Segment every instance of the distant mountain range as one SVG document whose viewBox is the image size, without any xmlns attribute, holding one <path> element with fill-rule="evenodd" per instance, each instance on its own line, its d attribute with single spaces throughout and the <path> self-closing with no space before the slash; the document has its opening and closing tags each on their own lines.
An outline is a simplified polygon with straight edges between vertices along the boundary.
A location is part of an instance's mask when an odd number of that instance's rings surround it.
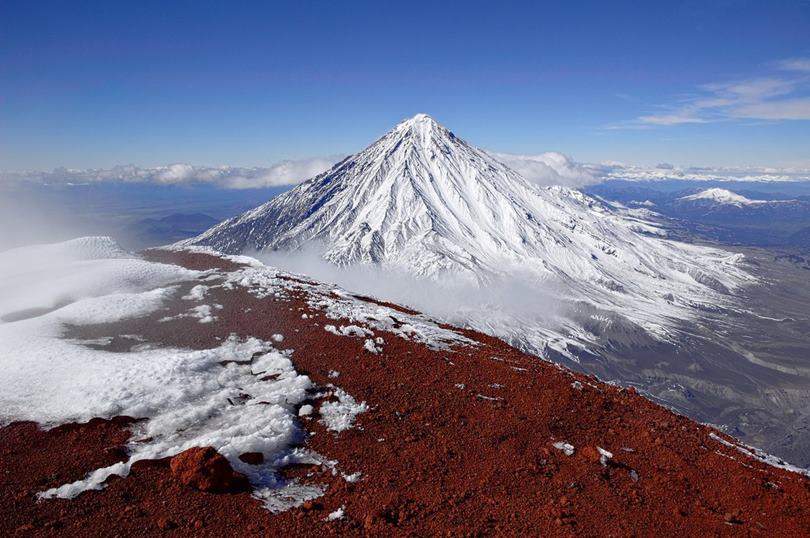
<svg viewBox="0 0 810 538">
<path fill-rule="evenodd" d="M 737 191 L 722 187 L 669 189 L 664 189 L 653 183 L 645 184 L 616 182 L 590 186 L 588 192 L 608 199 L 618 201 L 630 207 L 647 209 L 671 218 L 678 219 L 690 232 L 702 237 L 734 245 L 804 247 L 810 245 L 810 198 L 803 196 L 780 197 L 759 191 Z"/>
</svg>

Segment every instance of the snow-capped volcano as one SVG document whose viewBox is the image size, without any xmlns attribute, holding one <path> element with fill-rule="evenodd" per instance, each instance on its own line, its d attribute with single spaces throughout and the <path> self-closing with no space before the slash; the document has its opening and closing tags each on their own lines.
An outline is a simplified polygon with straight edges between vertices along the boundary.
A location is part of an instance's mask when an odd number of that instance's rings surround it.
<svg viewBox="0 0 810 538">
<path fill-rule="evenodd" d="M 663 231 L 637 213 L 611 207 L 574 189 L 534 185 L 485 151 L 475 148 L 423 113 L 402 122 L 370 146 L 336 164 L 331 169 L 247 213 L 228 220 L 181 245 L 210 246 L 227 253 L 300 249 L 307 245 L 322 245 L 324 259 L 337 265 L 371 264 L 424 277 L 444 277 L 484 284 L 501 276 L 521 274 L 536 284 L 547 282 L 567 301 L 583 302 L 618 312 L 649 328 L 666 325 L 662 318 L 684 318 L 682 308 L 702 302 L 717 304 L 715 296 L 734 288 L 749 277 L 738 266 L 741 257 L 723 251 L 668 241 Z"/>
<path fill-rule="evenodd" d="M 710 188 L 694 194 L 682 197 L 677 200 L 681 201 L 692 202 L 703 201 L 717 205 L 732 205 L 737 207 L 766 204 L 769 202 L 762 200 L 753 200 L 729 190 L 720 188 Z"/>
<path fill-rule="evenodd" d="M 696 315 L 700 308 L 716 308 L 732 304 L 729 291 L 752 279 L 739 265 L 743 256 L 716 249 L 670 241 L 663 230 L 645 217 L 649 213 L 616 208 L 568 187 L 538 187 L 483 150 L 472 146 L 423 113 L 404 121 L 367 148 L 339 162 L 329 170 L 245 214 L 228 220 L 177 246 L 208 246 L 225 253 L 292 251 L 316 247 L 327 262 L 343 267 L 360 264 L 457 285 L 472 285 L 482 292 L 456 291 L 463 303 L 476 294 L 475 304 L 454 307 L 448 313 L 416 301 L 413 293 L 393 298 L 457 323 L 464 323 L 499 336 L 524 349 L 545 354 L 550 348 L 572 359 L 569 343 L 595 351 L 609 341 L 638 342 L 640 332 L 660 340 L 670 337 L 674 327 Z M 520 310 L 494 290 L 506 285 L 509 296 L 519 295 Z M 323 277 L 294 264 L 285 268 Z M 449 288 L 443 287 L 433 295 L 447 295 Z M 378 289 L 358 289 L 363 292 L 380 294 Z"/>
<path fill-rule="evenodd" d="M 227 253 L 254 253 L 272 265 L 338 283 L 347 289 L 406 305 L 453 324 L 464 325 L 498 337 L 530 353 L 569 364 L 605 379 L 634 384 L 641 390 L 705 421 L 717 418 L 716 409 L 761 406 L 758 396 L 750 394 L 750 358 L 719 342 L 739 306 L 740 287 L 757 280 L 747 272 L 743 256 L 717 249 L 670 240 L 647 209 L 630 210 L 563 187 L 542 187 L 532 183 L 488 153 L 469 144 L 422 113 L 397 125 L 373 144 L 308 181 L 245 214 L 226 221 L 179 246 L 209 246 Z M 279 254 L 314 249 L 330 264 L 313 263 L 308 253 Z M 707 329 L 707 316 L 716 315 L 719 321 Z M 729 387 L 730 375 L 738 384 Z"/>
</svg>

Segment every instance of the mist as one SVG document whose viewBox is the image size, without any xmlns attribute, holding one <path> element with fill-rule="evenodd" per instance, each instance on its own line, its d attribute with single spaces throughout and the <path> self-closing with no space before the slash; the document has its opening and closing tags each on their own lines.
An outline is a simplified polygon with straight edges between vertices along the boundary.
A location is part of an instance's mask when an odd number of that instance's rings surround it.
<svg viewBox="0 0 810 538">
<path fill-rule="evenodd" d="M 520 174 L 526 179 L 539 186 L 562 186 L 572 188 L 581 188 L 585 186 L 601 182 L 601 178 L 595 176 L 587 166 L 574 161 L 564 154 L 557 152 L 549 152 L 533 155 L 526 155 L 491 152 L 489 153 Z"/>
<path fill-rule="evenodd" d="M 11 192 L 0 189 L 0 252 L 13 248 L 27 245 L 58 242 L 81 236 L 98 235 L 103 232 L 97 226 L 76 214 L 72 214 L 59 204 L 31 197 L 19 192 Z"/>
<path fill-rule="evenodd" d="M 403 271 L 364 264 L 347 267 L 339 267 L 323 259 L 324 246 L 311 245 L 300 250 L 291 252 L 246 252 L 267 265 L 290 272 L 301 274 L 322 282 L 333 283 L 355 294 L 365 295 L 411 308 L 444 322 L 481 331 L 501 338 L 528 351 L 539 353 L 548 345 L 550 339 L 555 339 L 574 311 L 575 305 L 566 300 L 563 286 L 550 280 L 540 280 L 534 275 L 510 274 L 508 278 L 495 276 L 485 282 L 472 281 L 453 276 L 431 278 L 414 276 Z"/>
<path fill-rule="evenodd" d="M 165 185 L 108 181 L 69 186 L 62 184 L 47 185 L 23 182 L 4 182 L 0 179 L 0 251 L 22 245 L 55 242 L 82 236 L 111 236 L 125 249 L 135 250 L 168 244 L 199 233 L 220 221 L 258 206 L 287 189 L 279 187 L 256 189 L 224 189 L 214 185 L 202 184 Z"/>
<path fill-rule="evenodd" d="M 45 312 L 62 307 L 84 297 L 93 297 L 110 293 L 130 290 L 135 282 L 140 286 L 147 286 L 148 282 L 127 274 L 120 260 L 135 258 L 118 247 L 122 234 L 113 234 L 113 225 L 109 222 L 105 223 L 86 214 L 79 214 L 52 199 L 38 198 L 6 189 L 0 191 L 0 324 L 39 315 Z M 118 235 L 112 239 L 103 237 Z"/>
<path fill-rule="evenodd" d="M 202 184 L 212 185 L 227 189 L 252 189 L 295 185 L 311 178 L 327 170 L 335 163 L 343 159 L 344 154 L 319 156 L 296 160 L 283 160 L 268 167 L 206 166 L 178 163 L 152 167 L 142 167 L 134 165 L 120 165 L 109 168 L 72 169 L 61 167 L 48 171 L 14 171 L 0 170 L 0 181 L 17 182 L 32 182 L 46 184 L 77 185 L 105 182 L 135 183 L 161 185 Z"/>
</svg>

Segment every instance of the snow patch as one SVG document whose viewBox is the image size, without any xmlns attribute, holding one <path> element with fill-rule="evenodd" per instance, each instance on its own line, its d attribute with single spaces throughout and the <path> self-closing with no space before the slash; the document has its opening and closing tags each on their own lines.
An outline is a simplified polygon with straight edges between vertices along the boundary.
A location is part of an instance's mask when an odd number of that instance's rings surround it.
<svg viewBox="0 0 810 538">
<path fill-rule="evenodd" d="M 810 469 L 807 469 L 794 466 L 775 456 L 768 454 L 761 450 L 738 443 L 732 443 L 713 433 L 709 433 L 709 437 L 727 447 L 735 449 L 744 455 L 750 458 L 772 466 L 790 471 L 810 478 Z"/>
<path fill-rule="evenodd" d="M 296 373 L 288 354 L 275 350 L 270 343 L 254 338 L 229 337 L 215 348 L 196 350 L 142 346 L 128 353 L 115 353 L 87 346 L 93 342 L 63 338 L 65 328 L 108 323 L 150 316 L 176 296 L 177 284 L 195 281 L 201 273 L 166 264 L 151 263 L 128 255 L 102 237 L 20 249 L 0 254 L 0 285 L 26 282 L 24 293 L 0 293 L 0 312 L 11 313 L 28 309 L 46 309 L 0 325 L 0 426 L 15 421 L 31 420 L 46 427 L 124 415 L 143 419 L 132 426 L 133 434 L 127 446 L 129 460 L 91 471 L 83 479 L 39 493 L 41 498 L 72 498 L 86 490 L 101 489 L 110 475 L 126 476 L 136 461 L 169 457 L 192 447 L 211 446 L 227 458 L 235 470 L 248 476 L 256 495 L 272 510 L 282 509 L 321 494 L 323 488 L 302 485 L 279 477 L 277 470 L 292 461 L 314 458 L 295 447 L 304 439 L 297 421 L 298 408 L 313 385 L 307 376 Z M 238 459 L 244 452 L 262 452 L 266 463 L 254 467 Z M 212 306 L 202 305 L 185 314 L 203 321 L 212 314 Z M 273 378 L 261 380 L 270 372 Z"/>
<path fill-rule="evenodd" d="M 607 466 L 609 460 L 613 458 L 613 453 L 602 448 L 597 446 L 597 450 L 600 456 L 600 462 L 602 466 Z"/>
<path fill-rule="evenodd" d="M 150 263 L 128 254 L 119 248 L 111 238 L 92 237 L 72 240 L 61 243 L 29 246 L 0 252 L 0 324 L 31 318 L 69 305 L 81 299 L 116 293 L 128 293 L 165 286 L 180 281 L 194 279 L 202 273 L 170 265 Z"/>
<path fill-rule="evenodd" d="M 219 304 L 215 304 L 211 305 L 199 305 L 191 308 L 185 313 L 164 317 L 157 321 L 163 323 L 185 318 L 197 319 L 199 323 L 211 323 L 218 320 L 218 316 L 214 314 L 214 310 L 220 310 L 224 307 Z"/>
<path fill-rule="evenodd" d="M 380 353 L 382 350 L 382 348 L 377 346 L 374 339 L 366 339 L 364 345 L 364 349 L 371 353 L 376 354 Z"/>
<path fill-rule="evenodd" d="M 349 483 L 355 483 L 357 482 L 361 479 L 362 473 L 359 471 L 351 474 L 344 474 L 342 475 L 344 480 Z"/>
<path fill-rule="evenodd" d="M 328 514 L 324 521 L 329 522 L 339 520 L 345 518 L 345 504 L 338 509 Z"/>
<path fill-rule="evenodd" d="M 340 289 L 333 286 L 307 281 L 296 275 L 294 279 L 271 267 L 265 266 L 253 258 L 226 256 L 226 259 L 235 258 L 252 260 L 250 266 L 228 273 L 223 287 L 240 286 L 246 288 L 248 292 L 259 298 L 272 296 L 282 298 L 288 297 L 291 292 L 303 291 L 308 295 L 308 307 L 324 312 L 327 318 L 335 320 L 348 320 L 350 324 L 337 327 L 333 324 L 324 324 L 324 330 L 333 334 L 341 336 L 374 337 L 374 330 L 388 332 L 402 338 L 426 345 L 432 349 L 448 349 L 455 346 L 475 346 L 475 342 L 454 331 L 440 327 L 436 322 L 426 316 L 406 314 L 394 309 L 363 301 Z"/>
<path fill-rule="evenodd" d="M 200 284 L 195 286 L 190 290 L 188 294 L 182 297 L 183 300 L 195 300 L 199 301 L 203 300 L 210 286 Z"/>
<path fill-rule="evenodd" d="M 365 401 L 358 404 L 354 398 L 343 390 L 339 388 L 334 388 L 332 394 L 339 400 L 336 402 L 327 401 L 321 404 L 320 411 L 321 421 L 327 429 L 338 433 L 349 429 L 353 427 L 356 417 L 360 414 L 368 410 L 368 406 Z"/>
<path fill-rule="evenodd" d="M 170 457 L 189 448 L 200 446 L 212 446 L 227 458 L 236 471 L 246 474 L 256 489 L 283 487 L 284 481 L 275 476 L 275 470 L 302 436 L 295 419 L 294 407 L 306 398 L 306 391 L 312 386 L 308 377 L 296 373 L 288 357 L 272 349 L 268 343 L 252 338 L 244 340 L 231 337 L 217 348 L 204 350 L 160 349 L 127 354 L 124 361 L 113 353 L 99 352 L 85 355 L 71 365 L 71 387 L 53 387 L 64 397 L 68 393 L 76 402 L 73 415 L 64 414 L 58 422 L 83 421 L 95 416 L 107 418 L 123 415 L 150 419 L 133 427 L 134 434 L 128 445 L 129 461 L 93 471 L 82 480 L 43 492 L 40 496 L 71 498 L 88 489 L 101 489 L 105 480 L 111 475 L 126 476 L 132 464 L 140 460 Z M 237 457 L 244 452 L 262 452 L 267 462 L 260 466 L 248 466 Z M 275 379 L 261 381 L 260 376 L 269 370 L 279 374 Z M 251 363 L 251 357 L 262 352 L 260 367 Z M 42 416 L 32 418 L 46 422 Z"/>
<path fill-rule="evenodd" d="M 575 447 L 569 443 L 565 442 L 554 442 L 553 447 L 563 452 L 567 456 L 572 456 L 575 452 Z"/>
</svg>

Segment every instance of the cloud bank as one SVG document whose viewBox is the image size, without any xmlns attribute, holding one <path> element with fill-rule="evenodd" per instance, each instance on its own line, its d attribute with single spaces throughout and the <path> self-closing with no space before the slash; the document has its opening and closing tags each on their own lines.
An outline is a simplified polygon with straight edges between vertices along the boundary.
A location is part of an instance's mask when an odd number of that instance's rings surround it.
<svg viewBox="0 0 810 538">
<path fill-rule="evenodd" d="M 228 189 L 246 189 L 296 185 L 320 174 L 342 159 L 342 154 L 293 161 L 286 160 L 269 167 L 236 167 L 232 166 L 210 167 L 179 163 L 155 167 L 140 167 L 133 165 L 124 165 L 106 169 L 79 169 L 58 168 L 48 172 L 25 171 L 21 172 L 0 172 L 0 181 L 10 182 L 21 181 L 62 185 L 90 184 L 100 182 L 149 183 L 158 185 L 209 184 Z M 495 157 L 514 169 L 529 180 L 539 185 L 563 185 L 577 188 L 600 181 L 586 167 L 558 152 L 546 152 L 533 155 L 522 155 L 502 153 L 490 153 Z"/>
<path fill-rule="evenodd" d="M 589 170 L 594 177 L 598 178 L 598 182 L 604 182 L 614 180 L 637 181 L 654 181 L 677 180 L 702 181 L 778 182 L 810 181 L 810 168 L 732 167 L 706 167 L 692 166 L 680 167 L 665 162 L 654 167 L 645 167 L 613 162 L 607 163 L 581 165 Z"/>
<path fill-rule="evenodd" d="M 593 175 L 592 171 L 585 166 L 574 161 L 562 153 L 554 152 L 547 152 L 534 155 L 526 155 L 499 153 L 490 152 L 491 155 L 516 171 L 531 182 L 543 186 L 561 185 L 576 188 L 599 182 L 599 178 Z"/>
<path fill-rule="evenodd" d="M 559 185 L 577 189 L 612 180 L 647 181 L 678 180 L 711 181 L 753 181 L 768 182 L 791 181 L 810 181 L 810 168 L 738 167 L 717 167 L 679 166 L 663 162 L 652 168 L 616 162 L 592 163 L 577 162 L 562 153 L 550 152 L 535 154 L 514 154 L 490 152 L 492 156 L 512 168 L 534 184 L 541 186 Z M 341 156 L 281 162 L 269 168 L 211 167 L 178 164 L 149 168 L 133 166 L 119 166 L 109 169 L 74 170 L 61 168 L 48 172 L 0 172 L 0 191 L 3 181 L 13 184 L 16 180 L 57 185 L 90 184 L 104 182 L 149 183 L 157 185 L 208 184 L 227 189 L 246 189 L 296 185 L 329 169 Z"/>
<path fill-rule="evenodd" d="M 230 189 L 243 189 L 272 187 L 298 184 L 325 171 L 343 156 L 327 156 L 298 160 L 286 160 L 269 167 L 209 167 L 180 163 L 148 168 L 131 165 L 118 166 L 108 169 L 88 169 L 82 170 L 58 168 L 48 172 L 0 172 L 0 181 L 29 181 L 50 184 L 80 184 L 106 181 L 132 183 L 152 183 L 160 185 L 169 185 L 194 183 L 211 184 Z"/>
<path fill-rule="evenodd" d="M 616 162 L 590 163 L 577 162 L 560 153 L 547 152 L 534 155 L 522 155 L 498 153 L 490 153 L 496 158 L 500 160 L 534 183 L 543 186 L 561 185 L 573 188 L 582 188 L 587 186 L 612 180 L 641 181 L 687 180 L 694 181 L 751 181 L 761 182 L 810 181 L 810 168 L 795 167 L 791 168 L 759 167 L 719 167 L 679 166 L 669 163 L 661 163 L 652 168 Z"/>
</svg>

